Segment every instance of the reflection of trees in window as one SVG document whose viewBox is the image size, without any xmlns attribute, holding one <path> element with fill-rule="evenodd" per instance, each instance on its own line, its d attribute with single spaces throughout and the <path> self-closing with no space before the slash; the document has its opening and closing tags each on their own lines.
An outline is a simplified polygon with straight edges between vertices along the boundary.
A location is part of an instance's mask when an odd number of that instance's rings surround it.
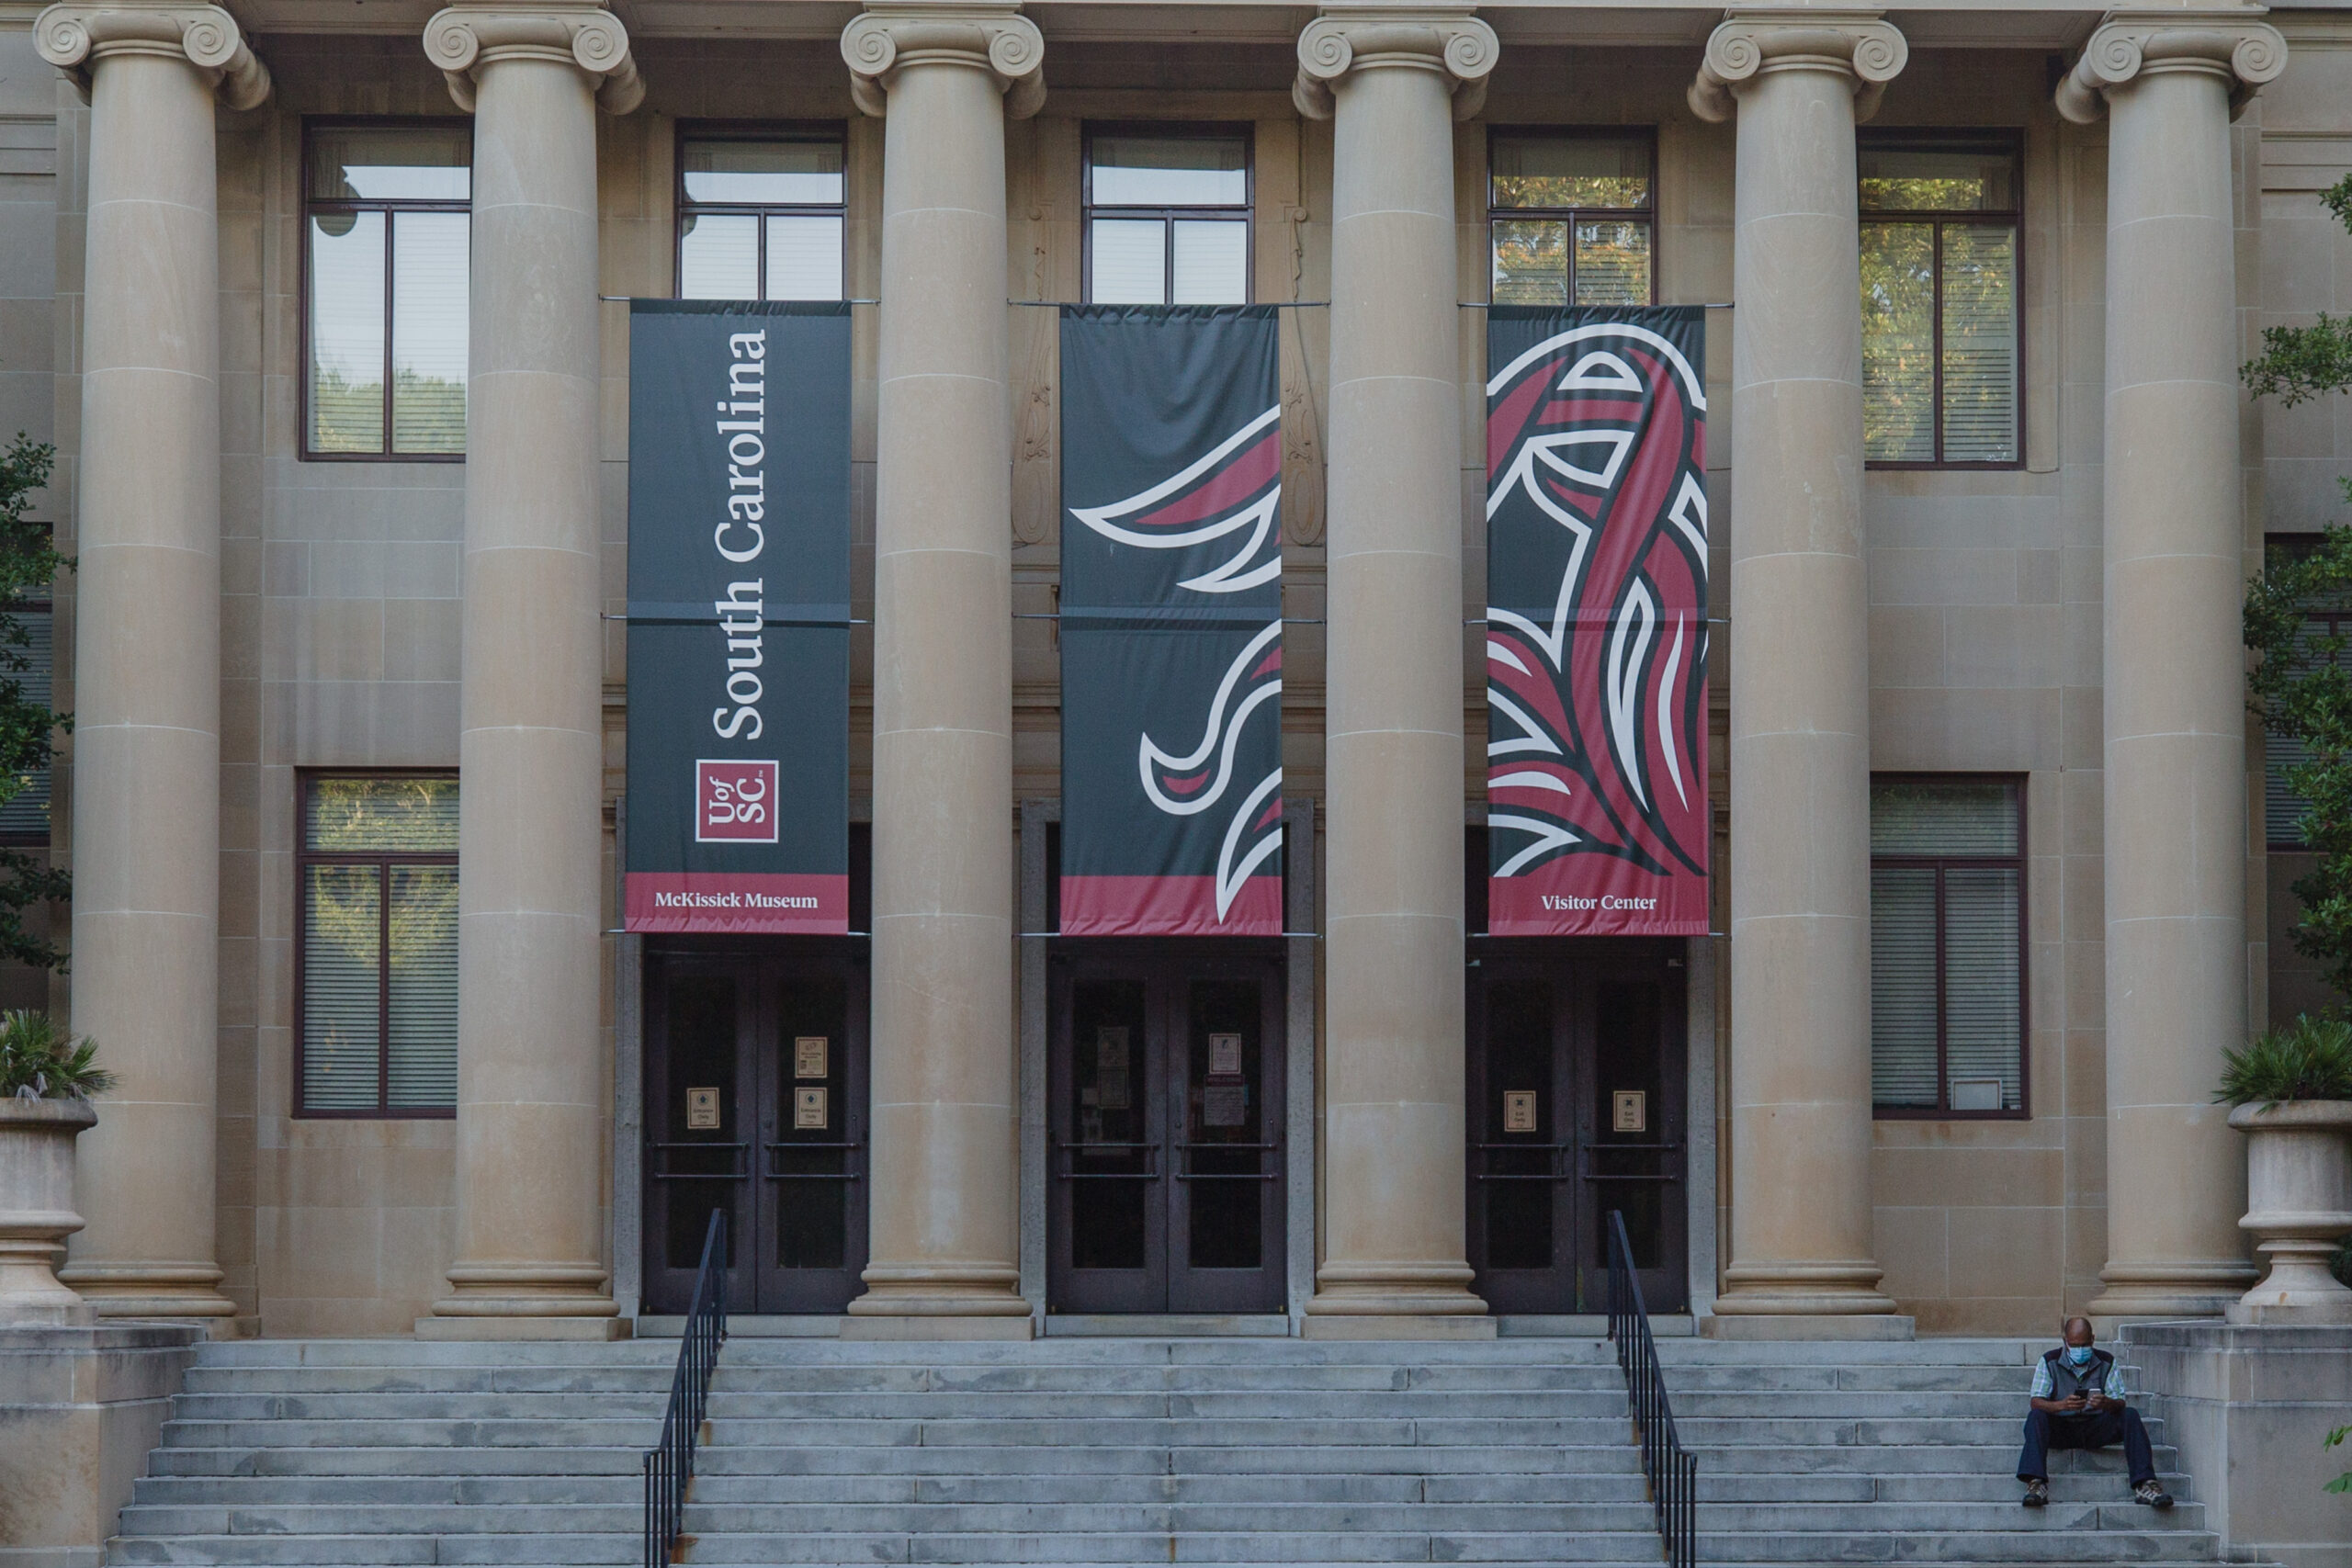
<svg viewBox="0 0 2352 1568">
<path fill-rule="evenodd" d="M 2016 140 L 1888 133 L 1860 144 L 1860 280 L 1866 458 L 1872 463 L 1923 466 L 2010 465 L 2020 460 L 2018 283 L 2019 186 Z"/>
<path fill-rule="evenodd" d="M 469 130 L 462 124 L 318 124 L 309 128 L 305 162 L 305 453 L 313 457 L 455 457 L 464 453 L 469 284 Z"/>
<path fill-rule="evenodd" d="M 1490 141 L 1489 203 L 1492 301 L 1502 305 L 1646 304 L 1653 295 L 1653 148 L 1647 137 L 1617 132 L 1496 131 Z"/>
<path fill-rule="evenodd" d="M 456 779 L 445 775 L 320 776 L 304 779 L 300 878 L 299 1091 L 300 1113 L 311 1115 L 405 1115 L 446 1113 L 455 1105 L 458 895 Z"/>
</svg>

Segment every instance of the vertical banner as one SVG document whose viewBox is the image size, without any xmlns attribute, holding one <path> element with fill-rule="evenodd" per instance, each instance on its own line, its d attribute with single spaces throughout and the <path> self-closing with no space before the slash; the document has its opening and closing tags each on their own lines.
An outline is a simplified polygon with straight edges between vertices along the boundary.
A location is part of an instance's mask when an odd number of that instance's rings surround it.
<svg viewBox="0 0 2352 1568">
<path fill-rule="evenodd" d="M 839 933 L 848 931 L 847 801 L 851 326 L 847 304 L 637 300 L 631 302 L 628 521 L 628 821 L 624 928 L 636 932 Z"/>
<path fill-rule="evenodd" d="M 1489 931 L 1495 935 L 1699 935 L 1708 931 L 1707 505 L 1704 471 L 1703 314 L 1702 308 L 1495 308 L 1489 311 L 1487 408 Z"/>
<path fill-rule="evenodd" d="M 1281 931 L 1281 431 L 1277 318 L 1272 307 L 1066 307 L 1061 317 L 1062 494 L 1060 615 L 1063 805 L 1058 927 L 1064 935 L 1277 935 Z"/>
</svg>

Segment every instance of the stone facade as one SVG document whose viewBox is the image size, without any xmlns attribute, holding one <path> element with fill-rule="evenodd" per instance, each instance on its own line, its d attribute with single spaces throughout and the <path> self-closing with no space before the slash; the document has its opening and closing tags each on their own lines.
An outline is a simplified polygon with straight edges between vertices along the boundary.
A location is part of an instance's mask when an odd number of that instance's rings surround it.
<svg viewBox="0 0 2352 1568">
<path fill-rule="evenodd" d="M 1453 621 L 1484 615 L 1483 344 L 1459 302 L 1486 299 L 1488 129 L 1617 125 L 1656 134 L 1657 300 L 1711 304 L 1715 613 L 1717 931 L 1690 947 L 1695 1031 L 1713 1033 L 1719 1178 L 1694 1196 L 1697 1290 L 1731 1317 L 1912 1315 L 1924 1332 L 2039 1333 L 2063 1314 L 2211 1311 L 2246 1281 L 2240 1145 L 2204 1100 L 2220 1048 L 2313 995 L 2282 942 L 2292 861 L 2265 850 L 2261 741 L 2238 705 L 2234 604 L 2265 538 L 2340 519 L 2333 476 L 2352 469 L 2352 408 L 2256 406 L 2230 385 L 2264 326 L 2352 307 L 2352 244 L 2314 197 L 2352 167 L 2352 15 L 2331 11 L 1642 10 L 1329 7 L 876 4 L 863 17 L 787 0 L 734 8 L 458 6 L 427 23 L 293 0 L 232 9 L 122 4 L 0 12 L 0 421 L 60 446 L 45 511 L 81 572 L 60 591 L 58 693 L 81 723 L 58 774 L 54 844 L 75 866 L 74 972 L 52 995 L 107 1045 L 128 1087 L 83 1145 L 83 1213 L 66 1276 L 108 1313 L 206 1314 L 272 1335 L 611 1331 L 615 1190 L 638 1180 L 633 1139 L 614 1153 L 616 1026 L 630 1017 L 611 863 L 625 700 L 624 576 L 628 347 L 623 296 L 672 293 L 679 121 L 831 121 L 846 127 L 846 292 L 856 299 L 855 525 L 851 788 L 875 821 L 875 1259 L 859 1332 L 951 1333 L 1020 1323 L 1015 801 L 1057 795 L 1057 664 L 1053 609 L 1057 427 L 1051 311 L 968 302 L 1080 298 L 1080 131 L 1089 121 L 1219 120 L 1253 128 L 1253 297 L 1331 303 L 1283 316 L 1287 608 L 1294 628 L 1283 712 L 1288 793 L 1321 804 L 1318 1282 L 1306 1316 L 1447 1333 L 1480 1312 L 1462 1258 L 1462 820 L 1485 791 L 1483 672 Z M 302 461 L 301 145 L 306 117 L 458 115 L 474 118 L 473 454 L 466 463 Z M 292 1115 L 297 769 L 463 767 L 460 1116 L 456 1120 L 317 1120 Z M 2023 463 L 1998 470 L 1864 470 L 1860 454 L 1852 123 L 2020 133 Z M 1871 773 L 2008 773 L 2025 781 L 2030 1116 L 1996 1122 L 1871 1119 L 1866 793 Z M 914 778 L 956 780 L 948 810 L 916 810 Z M 548 637 L 501 609 L 550 607 Z"/>
</svg>

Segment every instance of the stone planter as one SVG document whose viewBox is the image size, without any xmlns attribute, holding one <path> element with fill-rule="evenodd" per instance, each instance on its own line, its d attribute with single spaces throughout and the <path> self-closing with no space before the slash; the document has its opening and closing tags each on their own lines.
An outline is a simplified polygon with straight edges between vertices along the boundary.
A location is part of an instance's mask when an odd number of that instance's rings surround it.
<svg viewBox="0 0 2352 1568">
<path fill-rule="evenodd" d="M 84 1220 L 74 1210 L 75 1139 L 97 1120 L 95 1111 L 85 1100 L 0 1099 L 0 1326 L 89 1324 L 95 1320 L 91 1307 L 53 1274 L 53 1258 L 68 1235 L 83 1228 Z"/>
<path fill-rule="evenodd" d="M 2341 1239 L 2352 1227 L 2352 1100 L 2311 1100 L 2241 1105 L 2231 1112 L 2229 1124 L 2248 1135 L 2248 1210 L 2239 1225 L 2256 1238 L 2256 1248 L 2269 1267 L 2265 1278 L 2228 1311 L 2231 1321 L 2240 1323 L 2352 1324 L 2352 1292 L 2333 1278 L 2329 1264 Z"/>
</svg>

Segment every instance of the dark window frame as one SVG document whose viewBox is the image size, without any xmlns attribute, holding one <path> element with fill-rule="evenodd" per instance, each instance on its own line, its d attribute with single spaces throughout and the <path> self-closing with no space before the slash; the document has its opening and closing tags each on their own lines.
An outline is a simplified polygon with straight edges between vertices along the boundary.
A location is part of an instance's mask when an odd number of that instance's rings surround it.
<svg viewBox="0 0 2352 1568">
<path fill-rule="evenodd" d="M 2001 149 L 2012 164 L 2013 207 L 1962 212 L 1946 209 L 1860 209 L 1857 180 L 1859 224 L 1931 224 L 1932 301 L 1931 305 L 1932 432 L 1934 457 L 1927 460 L 1866 458 L 1866 471 L 2022 471 L 2026 467 L 2027 336 L 2025 327 L 2027 292 L 2025 132 L 2014 128 L 1864 128 L 1857 130 L 1857 148 Z M 1952 227 L 2006 228 L 2012 233 L 2015 262 L 2013 325 L 2016 391 L 2013 409 L 2015 458 L 1995 461 L 1945 459 L 1944 346 L 1944 230 Z"/>
<path fill-rule="evenodd" d="M 1483 199 L 1487 220 L 1484 290 L 1492 304 L 1496 224 L 1505 220 L 1564 221 L 1568 227 L 1566 289 L 1568 309 L 1576 306 L 1575 224 L 1581 219 L 1645 222 L 1649 231 L 1648 274 L 1645 306 L 1658 303 L 1660 219 L 1657 130 L 1656 125 L 1634 126 L 1535 124 L 1494 124 L 1487 127 Z M 1645 146 L 1648 161 L 1649 205 L 1638 208 L 1576 207 L 1499 207 L 1494 201 L 1495 145 L 1498 137 L 1601 141 L 1639 140 Z"/>
<path fill-rule="evenodd" d="M 765 301 L 767 278 L 767 216 L 831 216 L 842 219 L 842 298 L 849 298 L 850 256 L 847 209 L 851 175 L 849 127 L 845 120 L 729 120 L 681 119 L 675 123 L 673 150 L 673 268 L 670 297 L 683 299 L 683 249 L 688 219 L 699 216 L 750 216 L 758 219 L 754 299 Z M 689 142 L 834 141 L 843 152 L 842 200 L 838 203 L 756 203 L 694 201 L 686 195 L 684 150 Z"/>
<path fill-rule="evenodd" d="M 469 266 L 470 270 L 471 198 L 462 201 L 313 199 L 310 189 L 313 131 L 344 129 L 466 129 L 469 136 L 469 187 L 471 191 L 471 118 L 464 116 L 320 116 L 302 118 L 300 148 L 299 241 L 300 367 L 298 390 L 299 462 L 388 462 L 464 463 L 466 452 L 394 452 L 393 372 L 394 224 L 389 215 L 402 211 L 465 213 L 469 220 Z M 313 428 L 311 422 L 311 344 L 313 309 L 311 231 L 314 212 L 381 212 L 387 213 L 384 301 L 383 448 L 375 452 L 319 451 L 312 447 Z"/>
<path fill-rule="evenodd" d="M 454 1102 L 447 1107 L 394 1107 L 390 1104 L 390 869 L 397 865 L 458 866 L 458 853 L 311 850 L 306 840 L 310 792 L 317 782 L 338 778 L 458 778 L 455 768 L 328 768 L 299 770 L 296 776 L 293 918 L 292 1035 L 293 1039 L 292 1117 L 306 1120 L 452 1120 L 458 1112 Z M 308 868 L 319 864 L 374 866 L 379 889 L 378 1030 L 378 1095 L 374 1108 L 311 1109 L 304 1101 L 305 967 L 308 932 L 304 887 Z"/>
<path fill-rule="evenodd" d="M 51 684 L 50 706 L 54 713 L 56 651 L 56 601 L 53 588 L 49 595 L 0 604 L 0 615 L 41 614 L 50 616 L 51 638 Z M 43 832 L 0 831 L 0 849 L 49 849 L 54 847 L 55 761 L 53 754 L 50 767 L 40 771 L 48 775 L 51 792 L 50 806 L 51 828 Z M 0 670 L 0 679 L 17 679 L 15 673 Z"/>
<path fill-rule="evenodd" d="M 1998 784 L 2014 789 L 2017 852 L 2010 855 L 1917 855 L 1870 853 L 1870 868 L 1932 868 L 1936 874 L 1936 1066 L 1939 1104 L 1935 1107 L 1871 1104 L 1875 1121 L 1989 1121 L 2027 1122 L 2032 1120 L 2030 898 L 2030 851 L 2028 814 L 2029 776 L 2023 773 L 1987 772 L 1873 772 L 1869 778 L 1873 788 L 1882 784 Z M 1966 1111 L 1951 1109 L 1948 1057 L 1948 966 L 1945 947 L 1945 872 L 1950 869 L 2003 868 L 2016 870 L 2018 908 L 2018 1104 L 2016 1110 Z"/>
<path fill-rule="evenodd" d="M 2312 853 L 2307 841 L 2301 838 L 2280 839 L 2272 836 L 2268 807 L 2268 783 L 2270 776 L 2269 745 L 2278 739 L 2265 726 L 2263 732 L 2265 747 L 2264 797 L 2261 804 L 2266 853 Z M 2318 549 L 2325 535 L 2314 532 L 2268 533 L 2264 536 L 2264 557 L 2283 556 L 2290 560 L 2305 557 Z M 2326 622 L 2330 635 L 2345 636 L 2352 641 L 2352 604 L 2337 610 L 2315 610 L 2307 614 L 2306 622 Z"/>
<path fill-rule="evenodd" d="M 1080 178 L 1081 300 L 1094 303 L 1092 230 L 1097 218 L 1161 221 L 1163 228 L 1163 307 L 1174 286 L 1174 223 L 1179 220 L 1238 222 L 1245 233 L 1243 304 L 1256 304 L 1255 246 L 1257 222 L 1254 123 L 1247 121 L 1198 120 L 1088 120 L 1081 128 Z M 1168 140 L 1240 140 L 1243 146 L 1244 198 L 1238 204 L 1151 207 L 1095 203 L 1093 192 L 1094 148 L 1096 138 L 1120 136 Z"/>
</svg>

